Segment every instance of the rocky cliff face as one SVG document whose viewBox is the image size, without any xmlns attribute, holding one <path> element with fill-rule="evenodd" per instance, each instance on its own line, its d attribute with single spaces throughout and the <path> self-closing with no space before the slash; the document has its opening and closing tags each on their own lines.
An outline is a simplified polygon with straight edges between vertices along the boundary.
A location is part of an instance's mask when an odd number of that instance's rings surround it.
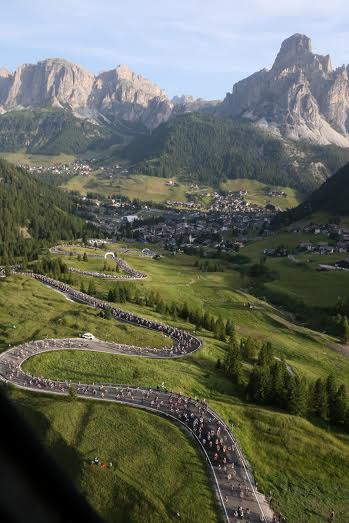
<svg viewBox="0 0 349 523">
<path fill-rule="evenodd" d="M 163 121 L 167 120 L 171 113 L 172 105 L 165 93 L 160 87 L 139 75 L 135 74 L 125 65 L 119 65 L 116 69 L 105 72 L 96 77 L 89 97 L 88 104 L 90 108 L 102 115 L 112 123 L 119 120 L 130 122 L 136 122 L 144 124 L 147 128 L 154 128 Z"/>
<path fill-rule="evenodd" d="M 26 64 L 21 66 L 12 74 L 4 69 L 0 69 L 0 114 L 15 110 L 44 108 L 49 106 L 68 109 L 72 110 L 75 116 L 92 120 L 99 122 L 103 121 L 113 125 L 121 122 L 140 125 L 150 129 L 154 129 L 163 122 L 168 120 L 172 114 L 180 114 L 185 112 L 205 110 L 216 103 L 190 97 L 180 97 L 170 100 L 162 89 L 157 85 L 130 70 L 127 65 L 120 65 L 114 69 L 95 76 L 79 66 L 65 60 L 57 58 L 44 60 L 36 64 Z"/>
<path fill-rule="evenodd" d="M 77 112 L 83 109 L 86 105 L 88 97 L 94 83 L 94 79 L 93 75 L 76 65 L 61 59 L 48 59 L 35 65 L 27 64 L 20 66 L 13 75 L 7 76 L 7 89 L 2 94 L 2 106 L 4 111 L 25 108 L 36 108 L 48 106 L 61 107 L 68 107 Z"/>
<path fill-rule="evenodd" d="M 320 144 L 334 144 L 349 148 L 349 65 L 333 70 L 329 56 L 323 56 L 312 53 L 311 40 L 306 35 L 296 34 L 283 42 L 281 48 L 271 69 L 264 69 L 235 84 L 232 93 L 228 93 L 218 110 L 220 115 L 246 118 L 271 131 L 296 140 L 306 140 Z"/>
<path fill-rule="evenodd" d="M 174 105 L 159 86 L 134 73 L 126 65 L 120 65 L 116 69 L 102 73 L 96 77 L 89 72 L 74 64 L 61 59 L 48 59 L 34 65 L 30 64 L 22 65 L 12 74 L 2 68 L 0 72 L 0 113 L 27 108 L 41 108 L 49 106 L 70 109 L 78 117 L 108 121 L 111 125 L 120 121 L 141 124 L 151 130 L 170 117 Z"/>
<path fill-rule="evenodd" d="M 195 98 L 191 96 L 187 95 L 183 95 L 179 96 L 172 97 L 173 111 L 173 115 L 186 113 L 190 112 L 213 113 L 216 107 L 220 102 L 220 100 L 207 100 L 200 98 Z"/>
<path fill-rule="evenodd" d="M 54 107 L 67 109 L 80 118 L 86 118 L 96 123 L 107 123 L 111 125 L 127 124 L 152 130 L 172 116 L 190 112 L 214 113 L 219 116 L 243 117 L 278 135 L 297 140 L 306 140 L 319 144 L 334 144 L 349 148 L 349 65 L 333 70 L 329 56 L 321 56 L 312 52 L 310 39 L 306 35 L 296 34 L 284 41 L 271 69 L 264 69 L 235 84 L 232 93 L 228 93 L 223 102 L 202 100 L 187 96 L 174 97 L 171 101 L 160 87 L 132 71 L 125 64 L 96 76 L 79 66 L 62 59 L 48 59 L 35 64 L 26 64 L 19 67 L 13 74 L 4 69 L 0 69 L 0 114 L 15 110 Z"/>
</svg>

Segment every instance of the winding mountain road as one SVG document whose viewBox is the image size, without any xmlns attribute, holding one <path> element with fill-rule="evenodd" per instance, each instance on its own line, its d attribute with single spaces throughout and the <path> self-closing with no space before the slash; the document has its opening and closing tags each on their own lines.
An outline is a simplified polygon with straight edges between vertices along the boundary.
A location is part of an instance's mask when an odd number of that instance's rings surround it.
<svg viewBox="0 0 349 523">
<path fill-rule="evenodd" d="M 146 319 L 113 306 L 107 302 L 92 297 L 54 279 L 33 273 L 23 273 L 60 292 L 71 299 L 102 310 L 109 309 L 114 319 L 159 332 L 172 340 L 172 345 L 158 348 L 150 347 L 141 347 L 101 341 L 71 338 L 67 339 L 49 339 L 24 343 L 0 354 L 0 379 L 22 389 L 54 395 L 68 395 L 72 387 L 79 398 L 121 403 L 149 411 L 170 419 L 184 428 L 198 445 L 203 455 L 225 519 L 226 523 L 272 521 L 273 514 L 264 496 L 257 491 L 250 468 L 229 428 L 219 416 L 209 406 L 206 401 L 182 396 L 180 394 L 162 389 L 141 388 L 132 386 L 100 383 L 91 385 L 32 376 L 23 369 L 22 365 L 29 358 L 41 353 L 59 350 L 73 350 L 105 352 L 113 354 L 154 358 L 177 358 L 187 356 L 197 351 L 203 345 L 198 338 L 183 330 L 151 320 Z"/>
<path fill-rule="evenodd" d="M 81 274 L 98 278 L 116 281 L 141 280 L 148 278 L 146 274 L 132 268 L 126 261 L 116 257 L 113 252 L 107 252 L 103 254 L 94 253 L 87 256 L 100 259 L 106 259 L 107 255 L 112 255 L 117 267 L 122 270 L 125 274 L 111 274 L 94 271 L 87 271 L 71 267 L 68 268 L 69 272 Z M 77 255 L 81 253 L 74 251 L 67 252 L 63 247 L 65 246 L 56 246 L 49 249 L 52 254 L 65 255 L 63 256 L 72 255 Z M 97 249 L 90 247 L 86 247 L 94 251 Z"/>
</svg>

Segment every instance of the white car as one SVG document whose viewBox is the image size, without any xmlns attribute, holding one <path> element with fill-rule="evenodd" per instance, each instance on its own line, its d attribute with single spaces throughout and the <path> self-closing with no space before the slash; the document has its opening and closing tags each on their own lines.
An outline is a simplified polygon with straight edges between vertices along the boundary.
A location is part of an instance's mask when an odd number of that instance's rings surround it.
<svg viewBox="0 0 349 523">
<path fill-rule="evenodd" d="M 93 340 L 95 340 L 95 336 L 91 333 L 87 332 L 83 333 L 82 333 L 80 337 L 84 339 Z"/>
</svg>

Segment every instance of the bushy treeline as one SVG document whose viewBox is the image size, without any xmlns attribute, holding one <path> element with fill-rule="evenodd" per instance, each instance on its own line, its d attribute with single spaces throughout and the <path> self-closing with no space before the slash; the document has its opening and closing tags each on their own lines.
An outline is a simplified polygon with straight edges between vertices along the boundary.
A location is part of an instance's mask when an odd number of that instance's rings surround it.
<svg viewBox="0 0 349 523">
<path fill-rule="evenodd" d="M 49 243 L 53 244 L 61 240 L 70 240 L 78 237 L 82 234 L 85 227 L 84 222 L 78 217 L 73 215 L 76 209 L 70 197 L 62 191 L 48 186 L 29 173 L 12 165 L 4 160 L 0 160 L 0 264 L 4 265 L 13 263 L 18 256 L 32 260 L 37 258 L 41 248 Z"/>
<path fill-rule="evenodd" d="M 345 384 L 338 385 L 331 374 L 325 379 L 318 378 L 314 382 L 299 376 L 284 360 L 276 358 L 272 344 L 268 342 L 261 344 L 252 338 L 242 339 L 238 342 L 234 333 L 229 339 L 228 348 L 223 364 L 218 361 L 218 367 L 222 366 L 225 374 L 241 387 L 248 400 L 258 404 L 268 405 L 282 409 L 291 414 L 306 417 L 315 417 L 345 429 L 349 432 L 349 407 Z M 255 363 L 247 381 L 245 384 L 243 373 L 243 360 Z"/>
<path fill-rule="evenodd" d="M 48 275 L 55 279 L 59 280 L 66 277 L 69 272 L 69 269 L 66 263 L 60 258 L 52 258 L 49 256 L 43 257 L 31 264 L 31 269 L 36 273 L 44 275 Z"/>
<path fill-rule="evenodd" d="M 223 272 L 224 268 L 221 264 L 216 262 L 212 260 L 206 260 L 202 262 L 201 262 L 197 260 L 194 264 L 194 267 L 196 267 L 202 272 Z"/>
<path fill-rule="evenodd" d="M 216 118 L 212 116 L 192 113 L 175 117 L 161 125 L 150 134 L 138 137 L 125 148 L 123 155 L 134 165 L 134 170 L 149 175 L 168 177 L 179 176 L 191 180 L 197 180 L 214 186 L 224 179 L 250 178 L 274 185 L 290 186 L 308 192 L 316 188 L 318 184 L 309 167 L 311 162 L 322 161 L 326 166 L 328 158 L 329 168 L 333 172 L 349 160 L 349 151 L 336 155 L 337 148 L 328 148 L 324 150 L 307 145 L 293 144 L 305 158 L 302 168 L 295 166 L 294 158 L 288 151 L 281 140 L 263 132 L 247 121 Z"/>
<path fill-rule="evenodd" d="M 161 297 L 159 293 L 145 289 L 141 292 L 133 283 L 123 283 L 121 282 L 114 285 L 108 292 L 107 298 L 109 302 L 118 303 L 124 303 L 128 302 L 143 306 L 149 307 L 159 314 L 166 316 L 175 321 L 179 319 L 192 323 L 197 330 L 204 329 L 212 332 L 215 337 L 222 341 L 226 341 L 227 337 L 231 335 L 233 331 L 233 325 L 230 320 L 224 321 L 221 316 L 215 316 L 201 308 L 189 306 L 187 302 L 181 303 L 177 303 L 173 301 L 167 302 Z M 89 294 L 95 295 L 91 290 L 90 286 L 93 281 L 92 279 L 87 290 Z"/>
</svg>

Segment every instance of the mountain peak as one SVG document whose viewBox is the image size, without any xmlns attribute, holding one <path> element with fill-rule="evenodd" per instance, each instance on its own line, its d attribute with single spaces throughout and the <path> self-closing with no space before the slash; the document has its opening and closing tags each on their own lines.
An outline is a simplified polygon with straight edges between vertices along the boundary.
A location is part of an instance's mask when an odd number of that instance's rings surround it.
<svg viewBox="0 0 349 523">
<path fill-rule="evenodd" d="M 308 36 L 297 33 L 285 40 L 282 45 L 271 70 L 264 69 L 235 84 L 232 94 L 228 93 L 220 110 L 221 114 L 250 119 L 264 128 L 292 139 L 309 141 L 320 144 L 334 144 L 344 147 L 349 147 L 349 83 L 347 70 L 343 68 L 333 71 L 329 54 L 325 56 L 312 52 L 311 40 Z"/>
<path fill-rule="evenodd" d="M 311 39 L 305 35 L 298 33 L 296 33 L 282 42 L 280 50 L 278 54 L 274 63 L 274 67 L 277 66 L 287 64 L 291 64 L 307 56 L 312 53 L 312 48 Z"/>
<path fill-rule="evenodd" d="M 117 73 L 121 76 L 124 75 L 129 75 L 133 74 L 133 72 L 127 64 L 119 64 L 116 68 Z"/>
<path fill-rule="evenodd" d="M 8 78 L 10 76 L 10 72 L 5 68 L 0 68 L 0 77 L 4 78 Z"/>
<path fill-rule="evenodd" d="M 299 33 L 295 33 L 295 34 L 289 37 L 282 42 L 281 49 L 285 48 L 286 49 L 293 49 L 297 53 L 301 53 L 307 51 L 312 52 L 312 46 L 311 39 L 307 36 L 303 34 Z"/>
</svg>

